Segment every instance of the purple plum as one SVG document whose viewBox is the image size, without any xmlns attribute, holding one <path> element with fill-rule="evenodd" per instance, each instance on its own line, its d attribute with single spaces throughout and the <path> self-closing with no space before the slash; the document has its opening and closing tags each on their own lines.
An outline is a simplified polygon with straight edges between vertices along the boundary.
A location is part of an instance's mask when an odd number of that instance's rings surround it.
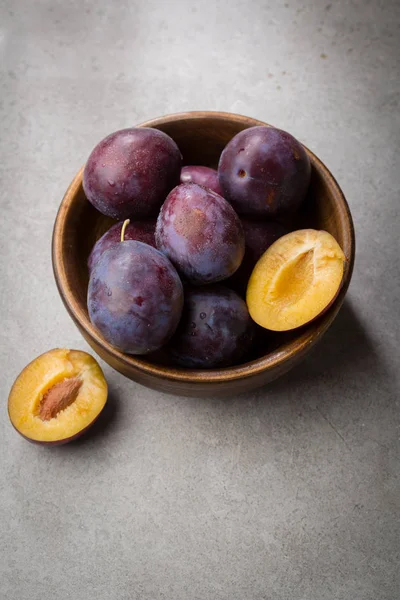
<svg viewBox="0 0 400 600">
<path fill-rule="evenodd" d="M 305 198 L 309 184 L 311 169 L 309 158 L 303 146 L 287 132 L 267 126 L 257 126 L 241 131 L 227 144 L 221 155 L 218 168 L 219 180 L 225 199 L 229 201 L 239 214 L 259 215 L 271 218 L 286 217 L 295 213 Z"/>
<path fill-rule="evenodd" d="M 88 258 L 88 268 L 90 273 L 102 254 L 110 247 L 120 243 L 121 231 L 124 222 L 122 221 L 112 226 L 95 244 Z M 126 226 L 124 234 L 124 240 L 137 240 L 155 247 L 155 233 L 156 219 L 148 219 L 131 223 Z"/>
<path fill-rule="evenodd" d="M 181 321 L 175 334 L 166 348 L 167 352 L 177 364 L 191 368 L 210 368 L 233 365 L 245 359 L 251 348 L 254 339 L 255 327 L 249 313 L 245 302 L 233 291 L 221 285 L 211 285 L 200 288 L 189 288 L 185 290 L 185 300 L 183 313 Z"/>
<path fill-rule="evenodd" d="M 192 283 L 203 284 L 220 281 L 227 278 L 235 272 L 241 263 L 244 253 L 244 234 L 239 218 L 229 203 L 213 191 L 193 183 L 178 185 L 168 196 L 160 212 L 156 227 L 156 247 L 169 258 L 184 277 Z"/>
<path fill-rule="evenodd" d="M 222 196 L 223 196 L 222 190 L 219 184 L 218 177 L 218 172 L 214 169 L 204 166 L 186 166 L 182 168 L 180 179 L 180 183 L 195 183 L 208 188 Z"/>
<path fill-rule="evenodd" d="M 85 167 L 83 177 L 83 188 L 88 199 L 98 211 L 106 215 L 119 220 L 132 217 L 143 218 L 156 215 L 170 190 L 179 183 L 182 157 L 177 145 L 168 135 L 156 129 L 148 128 L 130 128 L 113 133 L 101 141 L 91 153 Z"/>
<path fill-rule="evenodd" d="M 88 291 L 88 309 L 90 320 L 108 342 L 121 351 L 131 354 L 147 354 L 163 346 L 173 334 L 180 320 L 183 304 L 183 286 L 172 263 L 161 252 L 143 242 L 129 240 L 113 246 L 105 251 L 94 266 L 90 277 Z"/>
</svg>

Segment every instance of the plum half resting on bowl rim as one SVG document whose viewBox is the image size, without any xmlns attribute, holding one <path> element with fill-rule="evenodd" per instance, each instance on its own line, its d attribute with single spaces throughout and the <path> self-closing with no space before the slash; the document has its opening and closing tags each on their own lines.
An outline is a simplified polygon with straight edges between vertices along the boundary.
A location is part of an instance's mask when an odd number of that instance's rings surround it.
<svg viewBox="0 0 400 600">
<path fill-rule="evenodd" d="M 15 381 L 8 398 L 8 410 L 11 423 L 20 434 L 30 441 L 46 444 L 61 444 L 72 440 L 83 434 L 95 421 L 103 409 L 107 399 L 107 384 L 101 369 L 96 360 L 88 354 L 79 350 L 54 349 L 38 357 L 25 367 Z"/>
<path fill-rule="evenodd" d="M 166 343 L 174 332 L 180 320 L 183 304 L 183 289 L 181 281 L 172 263 L 158 250 L 144 243 L 132 240 L 124 241 L 124 227 L 121 233 L 121 241 L 104 252 L 95 265 L 90 275 L 87 298 L 90 320 L 108 342 L 122 351 L 131 354 L 146 354 L 158 349 Z"/>
<path fill-rule="evenodd" d="M 246 299 L 250 314 L 255 322 L 267 329 L 274 331 L 287 331 L 305 325 L 323 313 L 331 304 L 337 295 L 341 286 L 344 272 L 345 255 L 334 237 L 327 232 L 308 229 L 295 231 L 280 238 L 270 246 L 257 263 L 251 275 L 247 289 Z"/>
</svg>

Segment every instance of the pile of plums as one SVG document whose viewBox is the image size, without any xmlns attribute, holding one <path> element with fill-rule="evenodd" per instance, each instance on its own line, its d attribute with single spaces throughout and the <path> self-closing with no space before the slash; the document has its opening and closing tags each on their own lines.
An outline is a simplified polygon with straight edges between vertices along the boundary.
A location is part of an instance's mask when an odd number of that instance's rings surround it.
<svg viewBox="0 0 400 600">
<path fill-rule="evenodd" d="M 163 347 L 176 364 L 191 368 L 208 368 L 233 365 L 246 357 L 254 341 L 256 327 L 242 296 L 254 266 L 270 245 L 290 230 L 280 222 L 297 211 L 307 192 L 310 176 L 310 162 L 302 145 L 288 133 L 271 127 L 257 126 L 242 131 L 229 142 L 221 154 L 217 171 L 205 166 L 182 166 L 183 157 L 176 143 L 166 133 L 150 128 L 131 128 L 115 132 L 104 139 L 93 150 L 84 169 L 83 186 L 88 199 L 98 211 L 119 221 L 96 242 L 88 261 L 90 276 L 88 291 L 88 310 L 91 321 L 107 341 L 122 352 L 139 355 L 148 354 Z"/>
</svg>

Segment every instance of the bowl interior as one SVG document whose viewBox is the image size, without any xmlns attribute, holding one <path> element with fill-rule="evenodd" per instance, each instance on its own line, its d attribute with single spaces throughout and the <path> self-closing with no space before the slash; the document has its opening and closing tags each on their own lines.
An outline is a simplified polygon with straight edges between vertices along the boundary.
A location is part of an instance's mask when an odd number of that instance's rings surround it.
<svg viewBox="0 0 400 600">
<path fill-rule="evenodd" d="M 86 302 L 88 279 L 87 259 L 95 241 L 115 222 L 96 211 L 87 200 L 82 190 L 82 169 L 75 178 L 65 196 L 58 215 L 54 232 L 56 242 L 53 246 L 53 257 L 56 279 L 64 303 L 78 325 L 88 333 L 100 337 L 93 329 L 88 318 Z M 311 184 L 307 198 L 293 228 L 311 227 L 328 231 L 336 238 L 349 260 L 346 264 L 342 290 L 331 308 L 322 316 L 311 324 L 286 334 L 271 335 L 255 349 L 255 354 L 248 357 L 248 364 L 289 353 L 294 351 L 294 344 L 301 339 L 303 343 L 319 329 L 324 331 L 333 319 L 342 301 L 350 279 L 354 256 L 354 235 L 349 209 L 340 189 L 330 173 L 314 154 L 307 150 L 312 164 Z M 216 168 L 221 153 L 226 144 L 236 133 L 248 127 L 265 123 L 236 115 L 221 113 L 184 113 L 151 121 L 142 125 L 155 127 L 170 135 L 177 143 L 182 153 L 184 164 L 200 164 Z M 168 364 L 161 353 L 145 357 L 123 355 L 125 360 L 140 368 L 160 364 Z M 188 373 L 187 369 L 174 368 L 175 374 Z M 236 366 L 213 372 L 218 373 L 240 368 Z M 103 339 L 102 344 L 109 350 L 114 351 Z M 55 256 L 55 245 L 62 263 Z M 207 371 L 211 377 L 213 371 Z"/>
</svg>

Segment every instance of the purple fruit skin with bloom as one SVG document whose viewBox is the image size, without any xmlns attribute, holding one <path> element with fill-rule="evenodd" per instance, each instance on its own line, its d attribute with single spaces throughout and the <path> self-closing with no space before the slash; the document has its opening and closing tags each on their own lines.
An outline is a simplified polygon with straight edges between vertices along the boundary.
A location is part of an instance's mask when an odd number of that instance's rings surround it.
<svg viewBox="0 0 400 600">
<path fill-rule="evenodd" d="M 250 316 L 245 302 L 233 291 L 221 285 L 211 285 L 206 287 L 185 289 L 185 303 L 181 321 L 175 334 L 166 348 L 167 352 L 177 364 L 190 368 L 211 368 L 231 365 L 243 360 L 251 348 L 255 333 L 255 326 Z"/>
<path fill-rule="evenodd" d="M 222 196 L 224 195 L 219 184 L 218 176 L 218 172 L 214 169 L 204 166 L 186 166 L 182 168 L 180 179 L 180 183 L 195 183 L 204 187 L 208 188 Z"/>
<path fill-rule="evenodd" d="M 310 181 L 311 165 L 304 147 L 289 133 L 272 127 L 256 126 L 239 132 L 227 145 L 221 155 L 218 168 L 219 180 L 225 199 L 229 201 L 239 214 L 259 215 L 269 218 L 286 217 L 295 213 L 305 198 Z"/>
<path fill-rule="evenodd" d="M 155 216 L 170 190 L 179 183 L 182 159 L 178 145 L 166 134 L 153 128 L 131 128 L 118 131 L 105 138 L 94 148 L 84 168 L 83 181 L 83 188 L 88 199 L 98 211 L 106 215 L 119 220 L 132 217 L 139 218 Z"/>
<path fill-rule="evenodd" d="M 88 309 L 90 320 L 108 342 L 121 351 L 131 354 L 147 354 L 163 346 L 173 334 L 180 320 L 183 304 L 183 287 L 175 268 L 165 256 L 153 247 L 138 241 L 125 241 L 113 246 L 104 252 L 94 267 L 90 277 L 88 291 Z"/>
<path fill-rule="evenodd" d="M 213 191 L 193 183 L 179 185 L 171 191 L 161 209 L 156 226 L 156 247 L 169 258 L 184 277 L 192 283 L 200 285 L 220 281 L 227 278 L 235 272 L 240 265 L 244 254 L 244 234 L 239 218 L 229 203 Z"/>
<path fill-rule="evenodd" d="M 114 224 L 95 244 L 88 258 L 88 268 L 90 273 L 102 254 L 109 248 L 120 243 L 121 231 L 123 224 L 123 220 L 121 222 Z M 129 223 L 125 229 L 124 236 L 124 240 L 136 240 L 150 245 L 156 248 L 155 241 L 155 233 L 156 219 L 147 219 L 145 220 Z"/>
</svg>

